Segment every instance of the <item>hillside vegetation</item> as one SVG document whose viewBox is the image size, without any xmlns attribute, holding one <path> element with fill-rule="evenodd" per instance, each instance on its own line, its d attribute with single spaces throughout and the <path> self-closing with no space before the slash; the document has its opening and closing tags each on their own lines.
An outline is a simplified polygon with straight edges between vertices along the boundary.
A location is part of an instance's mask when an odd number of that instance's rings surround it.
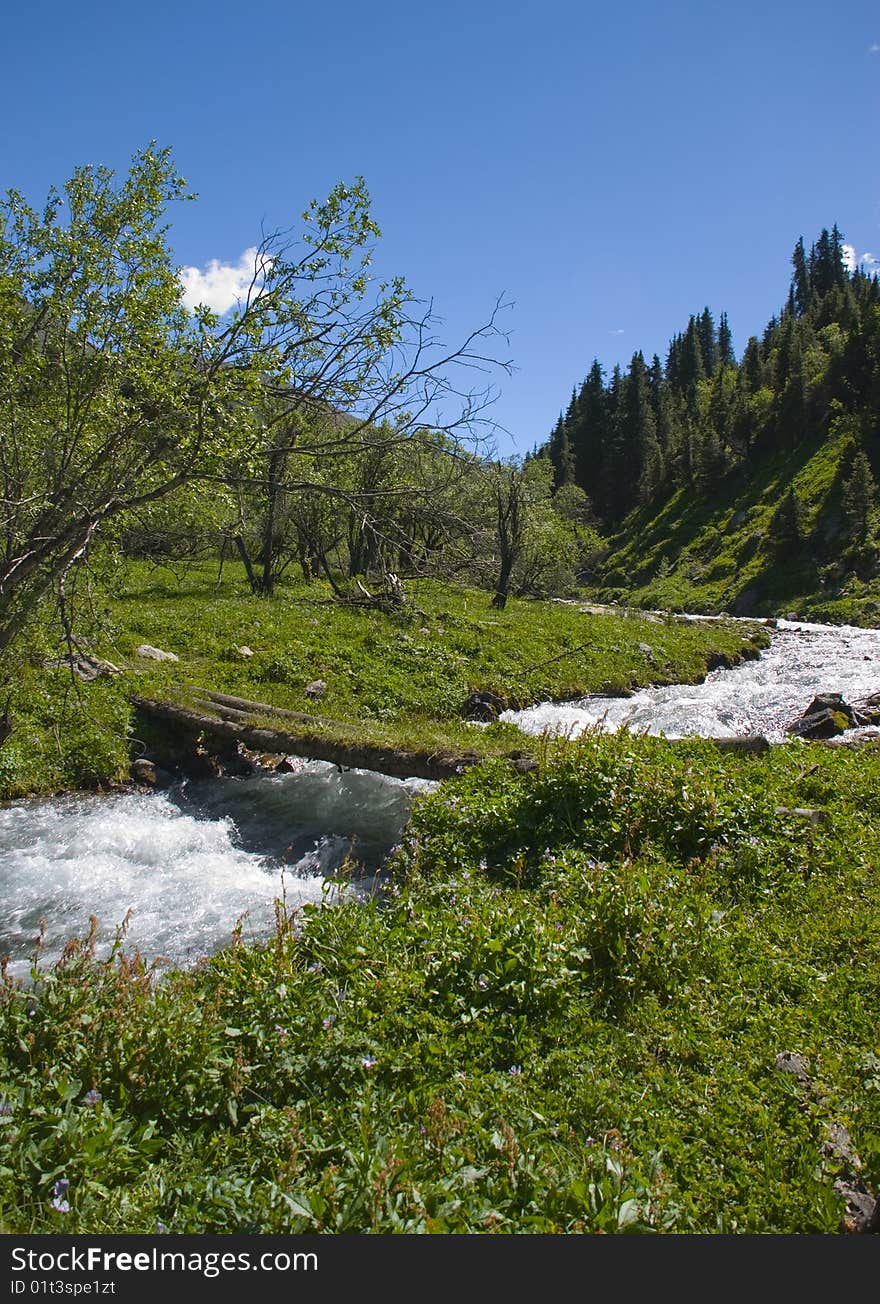
<svg viewBox="0 0 880 1304">
<path fill-rule="evenodd" d="M 691 317 L 686 330 L 672 339 L 665 363 L 636 352 L 625 375 L 617 368 L 608 383 L 596 362 L 535 460 L 551 463 L 558 494 L 568 484 L 586 493 L 605 541 L 584 564 L 583 576 L 605 599 L 624 596 L 645 606 L 769 615 L 791 610 L 820 619 L 876 625 L 880 608 L 880 559 L 875 477 L 880 461 L 880 295 L 877 279 L 848 264 L 846 247 L 837 228 L 823 231 L 808 253 L 800 239 L 792 256 L 793 274 L 787 301 L 760 336 L 750 337 L 738 361 L 725 314 L 717 327 L 709 309 Z"/>
</svg>

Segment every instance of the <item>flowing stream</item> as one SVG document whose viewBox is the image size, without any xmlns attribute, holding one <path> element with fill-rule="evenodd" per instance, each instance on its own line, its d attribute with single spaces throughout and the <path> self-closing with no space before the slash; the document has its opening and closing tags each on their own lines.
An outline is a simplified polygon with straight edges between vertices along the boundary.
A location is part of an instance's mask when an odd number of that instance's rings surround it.
<svg viewBox="0 0 880 1304">
<path fill-rule="evenodd" d="M 276 899 L 283 898 L 289 907 L 369 892 L 384 858 L 401 836 L 415 792 L 434 785 L 415 779 L 401 781 L 358 770 L 341 773 L 332 765 L 310 761 L 294 773 L 181 784 L 170 791 L 23 801 L 0 807 L 0 956 L 11 955 L 10 974 L 27 978 L 35 941 L 45 920 L 44 961 L 59 957 L 68 939 L 88 934 L 90 914 L 98 920 L 97 954 L 107 954 L 118 929 L 131 911 L 125 940 L 149 961 L 160 957 L 175 966 L 188 965 L 228 944 L 239 919 L 244 939 L 264 938 L 274 925 Z M 851 703 L 880 689 L 880 631 L 779 621 L 769 649 L 756 661 L 710 673 L 702 685 L 644 689 L 627 698 L 594 697 L 562 705 L 548 703 L 504 716 L 529 733 L 629 729 L 675 737 L 693 734 L 720 737 L 756 732 L 781 741 L 786 723 L 801 714 L 817 691 L 838 691 Z M 348 854 L 359 864 L 354 876 L 343 869 Z"/>
<path fill-rule="evenodd" d="M 703 683 L 643 689 L 626 698 L 596 696 L 564 704 L 543 703 L 523 711 L 502 713 L 501 719 L 511 721 L 526 733 L 537 734 L 547 731 L 574 735 L 596 726 L 610 732 L 623 728 L 672 738 L 693 735 L 722 738 L 758 732 L 776 743 L 785 737 L 785 725 L 802 714 L 817 692 L 840 692 L 850 704 L 880 690 L 880 630 L 779 620 L 770 645 L 758 660 L 711 672 Z"/>
<path fill-rule="evenodd" d="M 11 956 L 10 975 L 27 977 L 41 919 L 46 923 L 40 963 L 56 960 L 69 938 L 88 935 L 90 914 L 98 918 L 97 955 L 106 955 L 129 910 L 125 946 L 138 948 L 146 960 L 162 959 L 175 966 L 188 965 L 228 944 L 240 917 L 244 939 L 265 937 L 274 925 L 276 899 L 284 899 L 288 907 L 372 891 L 376 871 L 404 828 L 414 793 L 431 785 L 417 779 L 402 781 L 359 770 L 342 772 L 323 762 L 310 762 L 294 773 L 181 784 L 165 793 L 136 792 L 107 796 L 79 795 L 50 800 L 28 800 L 0 807 L 0 956 Z M 356 875 L 344 871 L 348 855 L 359 864 Z"/>
</svg>

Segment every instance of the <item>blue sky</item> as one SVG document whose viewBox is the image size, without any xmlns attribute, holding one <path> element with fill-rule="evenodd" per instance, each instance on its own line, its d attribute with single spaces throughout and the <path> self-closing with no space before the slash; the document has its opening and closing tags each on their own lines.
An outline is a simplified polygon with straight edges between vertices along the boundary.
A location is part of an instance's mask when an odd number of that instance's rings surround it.
<svg viewBox="0 0 880 1304">
<path fill-rule="evenodd" d="M 383 235 L 374 264 L 378 275 L 402 273 L 419 296 L 432 299 L 450 344 L 486 319 L 500 294 L 515 305 L 503 316 L 517 373 L 499 381 L 500 450 L 523 453 L 544 438 L 595 356 L 609 369 L 639 348 L 664 357 L 669 338 L 705 305 L 728 314 L 738 352 L 785 299 L 792 245 L 836 221 L 858 257 L 880 257 L 880 113 L 880 13 L 875 2 L 679 3 L 466 2 L 284 3 L 64 3 L 15 5 L 5 11 L 0 190 L 15 186 L 36 202 L 81 163 L 101 163 L 124 171 L 132 152 L 152 139 L 168 146 L 200 200 L 174 210 L 171 239 L 179 263 L 203 271 L 213 259 L 233 269 L 262 227 L 292 226 L 310 199 L 359 174 L 365 177 Z"/>
</svg>

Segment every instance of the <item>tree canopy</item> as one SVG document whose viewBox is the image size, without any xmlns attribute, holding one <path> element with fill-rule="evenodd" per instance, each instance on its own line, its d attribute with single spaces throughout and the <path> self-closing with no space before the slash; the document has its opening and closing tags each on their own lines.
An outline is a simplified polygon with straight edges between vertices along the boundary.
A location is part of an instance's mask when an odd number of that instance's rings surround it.
<svg viewBox="0 0 880 1304">
<path fill-rule="evenodd" d="M 337 185 L 324 201 L 313 201 L 303 214 L 301 234 L 275 230 L 259 240 L 250 283 L 235 309 L 221 317 L 204 306 L 188 312 L 169 243 L 168 205 L 191 198 L 168 149 L 151 145 L 135 154 L 124 179 L 105 167 L 84 166 L 37 211 L 16 191 L 7 192 L 0 209 L 0 648 L 10 645 L 45 598 L 54 592 L 64 612 L 69 581 L 109 522 L 147 507 L 194 481 L 207 482 L 221 495 L 244 485 L 265 493 L 264 576 L 274 573 L 270 549 L 279 492 L 332 496 L 370 516 L 377 493 L 325 475 L 326 461 L 412 442 L 477 441 L 490 431 L 491 383 L 474 388 L 473 379 L 509 365 L 494 353 L 503 337 L 495 323 L 499 307 L 455 349 L 438 340 L 432 307 L 416 300 L 402 278 L 375 284 L 368 271 L 378 233 L 363 180 Z"/>
</svg>

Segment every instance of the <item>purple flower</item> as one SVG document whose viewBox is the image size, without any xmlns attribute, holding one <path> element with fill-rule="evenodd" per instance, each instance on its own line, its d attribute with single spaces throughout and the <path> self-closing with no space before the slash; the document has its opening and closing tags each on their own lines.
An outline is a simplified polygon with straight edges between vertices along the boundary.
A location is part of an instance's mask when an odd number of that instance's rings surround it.
<svg viewBox="0 0 880 1304">
<path fill-rule="evenodd" d="M 361 1058 L 360 1064 L 365 1070 L 369 1070 L 376 1066 L 377 1060 L 376 1056 L 369 1054 Z"/>
<path fill-rule="evenodd" d="M 477 986 L 479 990 L 484 991 L 488 989 L 489 985 L 488 981 L 482 975 L 477 981 Z"/>
<path fill-rule="evenodd" d="M 54 1197 L 51 1203 L 52 1207 L 57 1211 L 63 1214 L 69 1212 L 70 1208 L 68 1201 L 59 1197 Z"/>
<path fill-rule="evenodd" d="M 13 1113 L 12 1106 L 6 1101 L 0 1101 L 0 1117 L 11 1117 Z"/>
<path fill-rule="evenodd" d="M 511 1065 L 508 1071 L 511 1076 L 517 1076 L 522 1075 L 523 1070 L 520 1065 L 515 1064 Z"/>
<path fill-rule="evenodd" d="M 93 1106 L 98 1104 L 102 1099 L 101 1093 L 93 1088 L 84 1095 L 82 1103 L 88 1106 Z"/>
<path fill-rule="evenodd" d="M 70 1208 L 69 1202 L 65 1198 L 70 1185 L 69 1179 L 57 1179 L 53 1189 L 53 1194 L 52 1207 L 61 1213 L 68 1213 Z"/>
<path fill-rule="evenodd" d="M 326 1030 L 332 1027 L 335 1021 L 335 1016 L 329 1015 L 323 1019 L 322 1024 L 323 1028 Z"/>
<path fill-rule="evenodd" d="M 288 1030 L 281 1025 L 276 1023 L 274 1026 L 274 1029 L 278 1036 L 282 1038 L 288 1036 Z"/>
</svg>

